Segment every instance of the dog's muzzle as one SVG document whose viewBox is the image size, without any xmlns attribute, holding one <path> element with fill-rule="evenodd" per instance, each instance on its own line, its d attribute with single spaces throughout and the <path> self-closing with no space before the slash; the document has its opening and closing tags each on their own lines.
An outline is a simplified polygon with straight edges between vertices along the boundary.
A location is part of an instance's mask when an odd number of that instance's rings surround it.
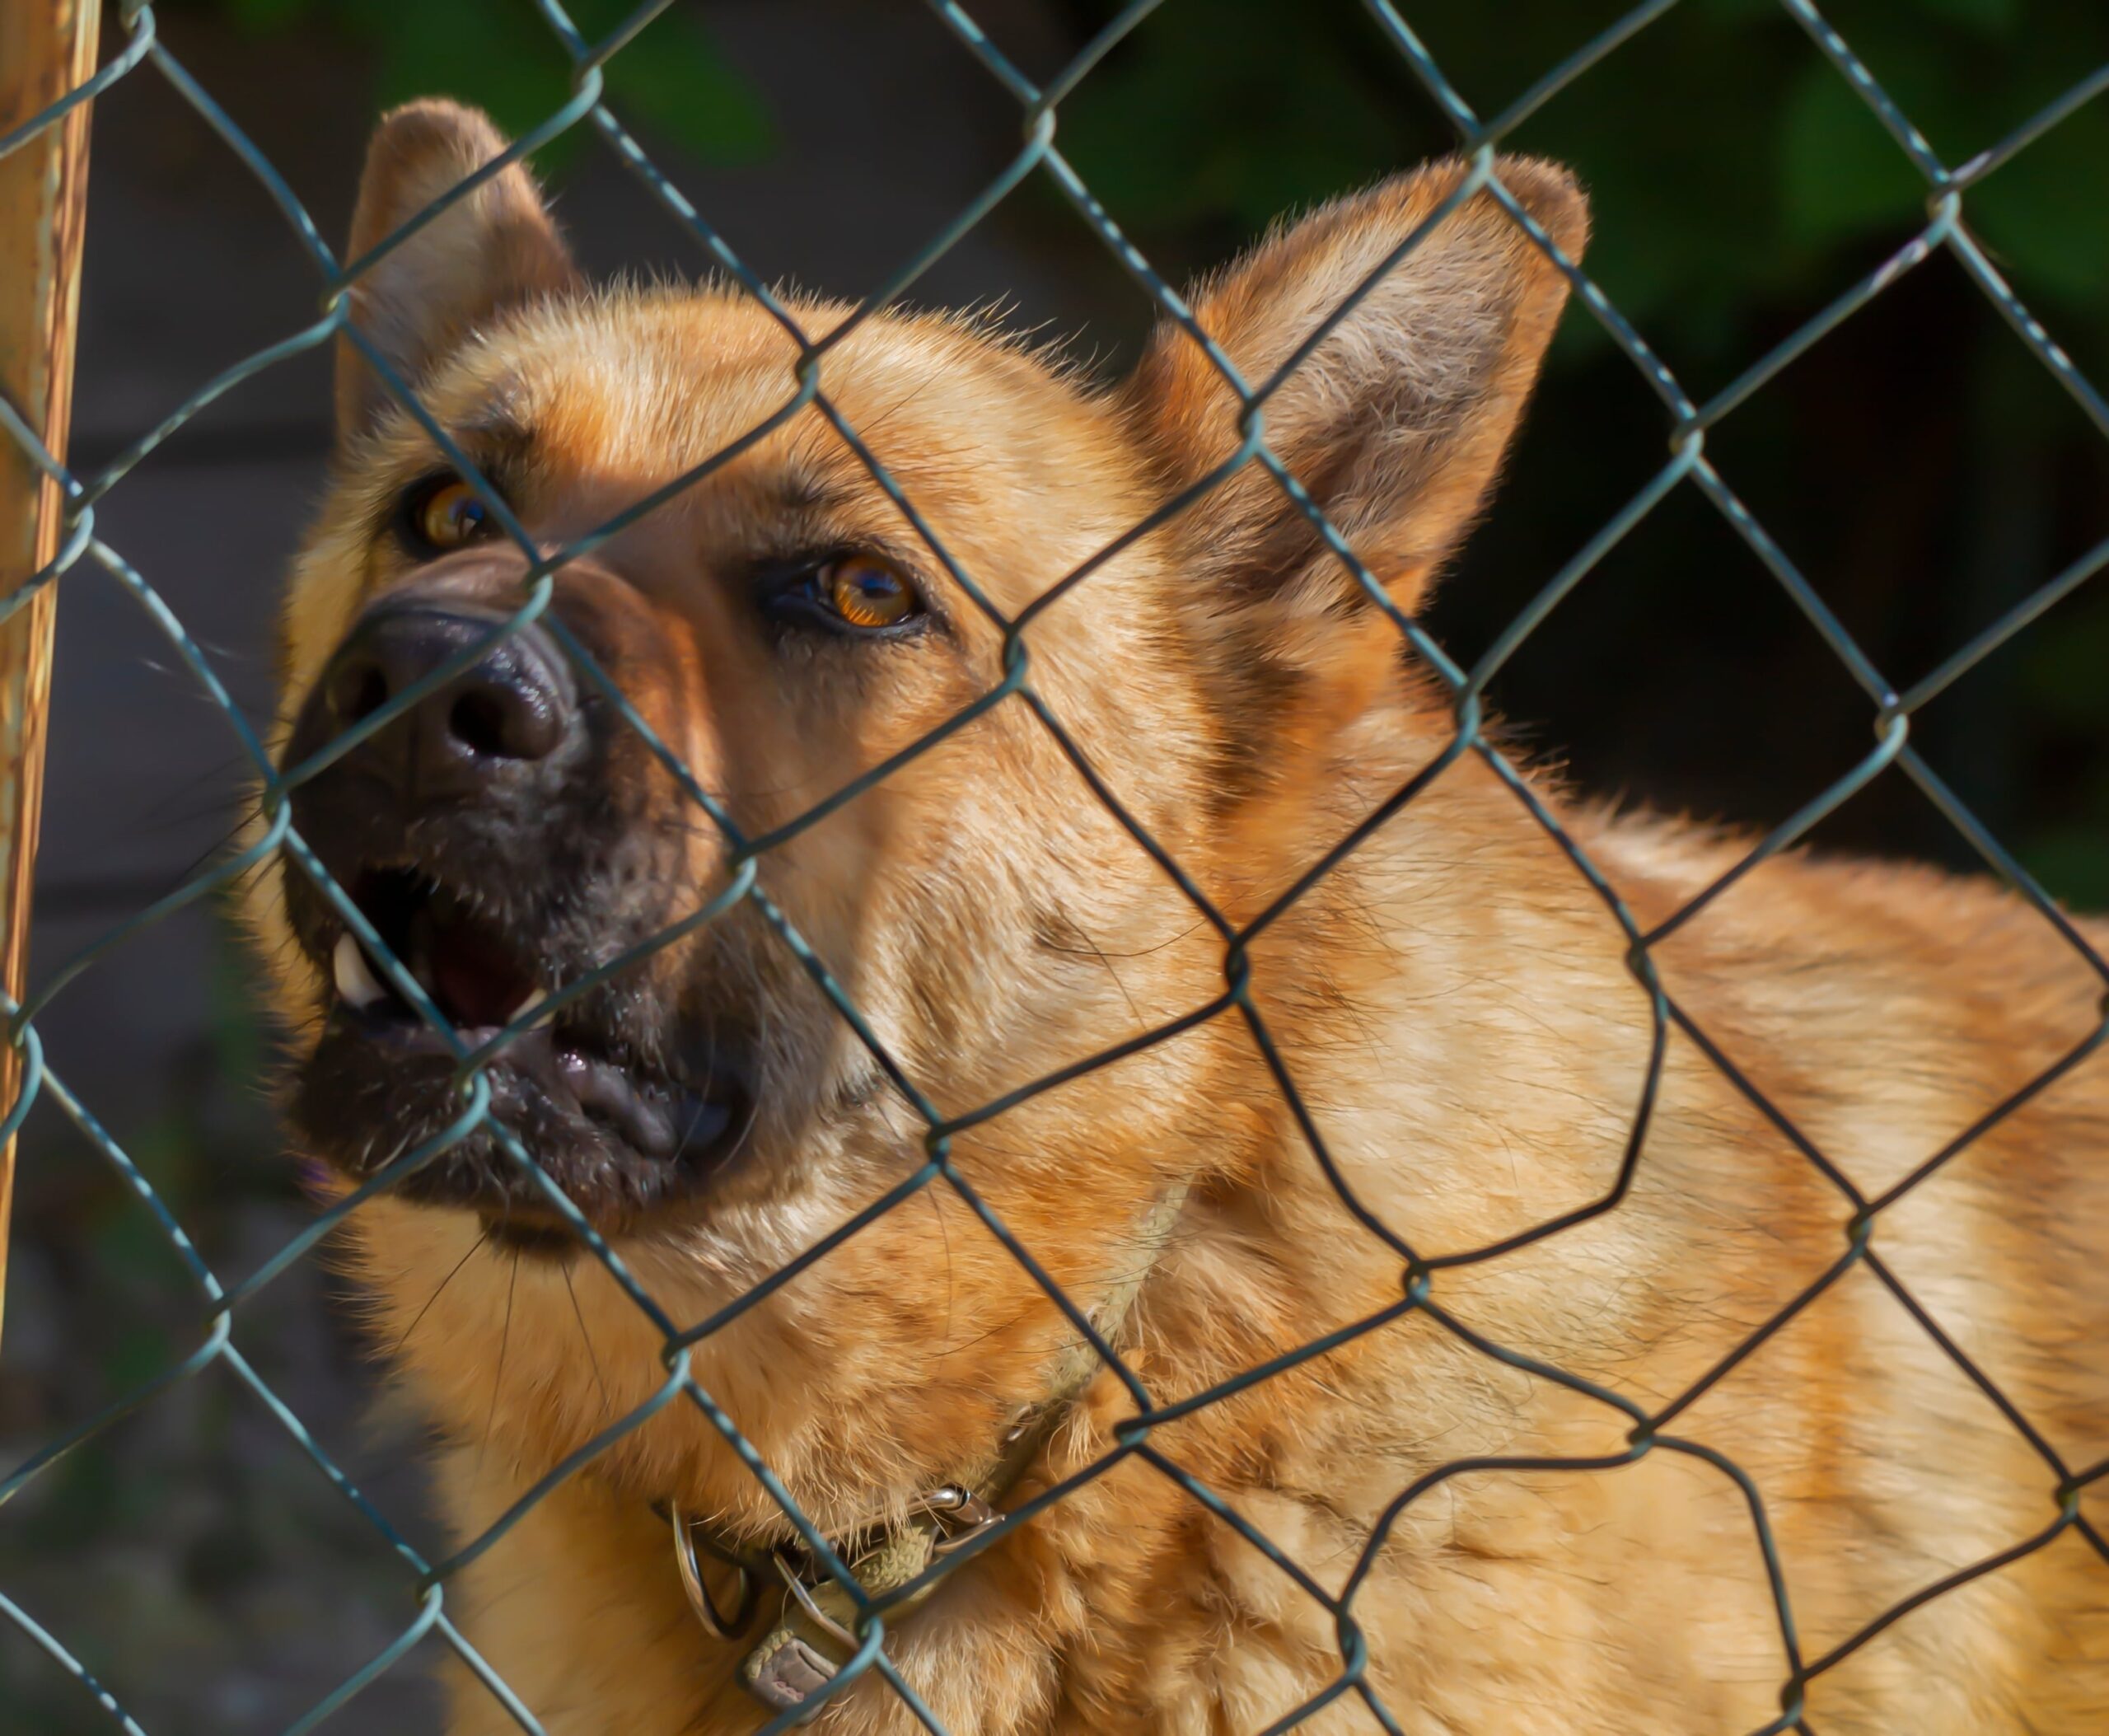
<svg viewBox="0 0 2109 1736">
<path fill-rule="evenodd" d="M 328 985 L 321 1036 L 295 1079 L 292 1121 L 321 1156 L 360 1179 L 432 1139 L 461 1114 L 463 1055 L 487 1048 L 491 1111 L 597 1228 L 615 1229 L 699 1190 L 737 1148 L 754 1116 L 737 1008 L 684 1016 L 678 985 L 649 967 L 617 977 L 536 1018 L 541 1003 L 648 938 L 670 919 L 694 875 L 678 829 L 655 813 L 654 770 L 627 723 L 589 696 L 554 635 L 536 621 L 493 639 L 512 614 L 504 569 L 455 569 L 388 595 L 355 622 L 323 671 L 296 723 L 285 760 L 298 765 L 348 731 L 368 731 L 292 793 L 294 828 L 380 940 L 375 948 L 333 901 L 289 863 L 286 900 L 296 935 Z M 567 1247 L 545 1194 L 488 1128 L 480 1128 L 399 1184 L 405 1196 L 475 1207 L 519 1246 Z M 662 642 L 642 599 L 610 574 L 569 574 L 550 606 L 612 674 L 666 687 L 662 671 L 635 665 L 639 647 Z"/>
</svg>

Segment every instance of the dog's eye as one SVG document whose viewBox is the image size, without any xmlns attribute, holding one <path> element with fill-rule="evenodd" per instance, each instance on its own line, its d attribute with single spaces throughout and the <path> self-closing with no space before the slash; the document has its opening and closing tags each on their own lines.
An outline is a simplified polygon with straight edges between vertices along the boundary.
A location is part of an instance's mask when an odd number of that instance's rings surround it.
<svg viewBox="0 0 2109 1736">
<path fill-rule="evenodd" d="M 408 540 L 423 554 L 437 554 L 460 548 L 484 536 L 493 528 L 489 509 L 468 484 L 456 476 L 433 478 L 415 485 L 404 497 L 402 522 Z"/>
<path fill-rule="evenodd" d="M 816 600 L 845 625 L 861 630 L 875 631 L 900 625 L 921 612 L 921 605 L 914 587 L 900 571 L 875 556 L 849 555 L 827 564 L 815 576 Z"/>
</svg>

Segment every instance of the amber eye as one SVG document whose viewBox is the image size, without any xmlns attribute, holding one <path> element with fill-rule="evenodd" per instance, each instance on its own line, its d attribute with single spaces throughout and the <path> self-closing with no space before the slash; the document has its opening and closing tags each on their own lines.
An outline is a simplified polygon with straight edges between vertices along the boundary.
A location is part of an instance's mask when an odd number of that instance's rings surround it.
<svg viewBox="0 0 2109 1736">
<path fill-rule="evenodd" d="M 867 631 L 897 626 L 921 612 L 919 601 L 912 586 L 899 571 L 877 558 L 851 554 L 828 564 L 816 575 L 820 602 L 849 626 Z"/>
<path fill-rule="evenodd" d="M 405 498 L 404 523 L 413 541 L 428 552 L 443 552 L 461 547 L 483 536 L 491 526 L 489 508 L 466 483 L 453 476 L 421 483 Z"/>
</svg>

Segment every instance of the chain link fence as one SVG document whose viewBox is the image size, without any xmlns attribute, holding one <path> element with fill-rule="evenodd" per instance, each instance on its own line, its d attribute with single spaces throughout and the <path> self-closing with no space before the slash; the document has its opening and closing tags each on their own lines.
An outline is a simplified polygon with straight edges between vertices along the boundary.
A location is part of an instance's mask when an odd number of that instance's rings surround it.
<svg viewBox="0 0 2109 1736">
<path fill-rule="evenodd" d="M 1958 1153 L 2090 1055 L 2101 1028 L 1883 1191 L 1865 1192 L 1738 1069 L 1662 984 L 1651 949 L 1765 859 L 1798 840 L 1887 768 L 1900 770 L 2108 985 L 2109 968 L 2016 859 L 1924 761 L 1910 740 L 1915 713 L 2109 563 L 2108 542 L 2054 577 L 1901 691 L 1875 667 L 1723 477 L 1708 453 L 1711 431 L 1840 324 L 1938 253 L 1951 255 L 2026 349 L 2108 440 L 2109 404 L 2023 304 L 1971 234 L 1971 191 L 2109 87 L 2108 66 L 1967 162 L 1943 161 L 1854 50 L 1807 0 L 1779 0 L 1924 181 L 1924 228 L 1723 389 L 1700 403 L 1501 183 L 1496 147 L 1547 101 L 1662 17 L 1676 0 L 1638 6 L 1545 74 L 1499 115 L 1482 116 L 1466 101 L 1391 0 L 1367 0 L 1384 36 L 1452 124 L 1469 173 L 1430 220 L 1331 315 L 1328 331 L 1461 199 L 1485 189 L 1569 281 L 1661 404 L 1668 456 L 1471 667 L 1462 667 L 1398 607 L 1266 443 L 1265 409 L 1286 373 L 1242 378 L 1064 155 L 1056 127 L 1064 101 L 1162 0 L 1128 5 L 1056 77 L 1036 84 L 1002 54 L 966 6 L 934 0 L 933 11 L 1019 110 L 1022 142 L 982 194 L 896 269 L 841 327 L 816 340 L 603 101 L 603 72 L 671 2 L 651 0 L 601 40 L 588 40 L 554 0 L 532 0 L 540 28 L 570 58 L 574 94 L 469 178 L 360 259 L 339 260 L 285 180 L 157 36 L 152 7 L 126 3 L 116 52 L 86 82 L 0 139 L 0 157 L 26 147 L 125 77 L 166 78 L 240 157 L 313 262 L 320 311 L 315 321 L 208 381 L 175 410 L 93 475 L 48 450 L 17 406 L 0 403 L 7 436 L 63 496 L 56 556 L 3 604 L 2 621 L 62 582 L 108 582 L 130 593 L 222 712 L 263 788 L 260 834 L 51 971 L 8 1009 L 21 1087 L 0 1131 L 11 1138 L 40 1098 L 54 1101 L 123 1178 L 195 1281 L 196 1350 L 46 1444 L 0 1479 L 0 1506 L 72 1449 L 215 1367 L 244 1384 L 401 1561 L 400 1633 L 289 1728 L 320 1725 L 414 1649 L 433 1641 L 454 1651 L 522 1730 L 543 1727 L 456 1624 L 448 1595 L 455 1575 L 560 1483 L 663 1407 L 692 1406 L 738 1454 L 856 1611 L 858 1650 L 824 1692 L 833 1696 L 868 1672 L 888 1683 L 924 1724 L 942 1728 L 896 1668 L 886 1647 L 889 1616 L 933 1580 L 1116 1465 L 1133 1459 L 1170 1479 L 1288 1575 L 1338 1626 L 1339 1670 L 1332 1680 L 1268 1729 L 1288 1730 L 1343 1696 L 1397 1731 L 1368 1671 L 1356 1594 L 1396 1522 L 1429 1491 L 1465 1472 L 1609 1469 L 1652 1453 L 1680 1453 L 1707 1465 L 1740 1490 L 1777 1613 L 1779 1713 L 1750 1736 L 1813 1729 L 1804 1691 L 1817 1679 L 1916 1608 L 2076 1531 L 2109 1569 L 2109 1543 L 2082 1510 L 2081 1495 L 2109 1466 L 2070 1464 L 1910 1293 L 1878 1250 L 1878 1228 L 1888 1210 Z M 556 993 L 558 1005 L 745 902 L 774 931 L 924 1125 L 923 1163 L 898 1183 L 739 1301 L 698 1323 L 673 1318 L 493 1116 L 482 1068 L 512 1030 L 470 1055 L 400 962 L 394 987 L 454 1044 L 467 1077 L 460 1118 L 439 1137 L 392 1163 L 252 1271 L 214 1271 L 133 1158 L 42 1059 L 37 1020 L 65 989 L 143 929 L 283 854 L 376 957 L 387 956 L 377 932 L 291 824 L 290 793 L 322 766 L 400 714 L 493 644 L 539 620 L 723 838 L 731 883 L 694 916 Z M 1089 225 L 1138 291 L 1211 360 L 1243 408 L 1233 456 L 1058 583 L 1035 612 L 1248 465 L 1270 475 L 1447 690 L 1456 731 L 1443 751 L 1242 928 L 1115 799 L 1034 684 L 1024 618 L 1005 618 L 830 398 L 826 353 L 845 332 L 898 297 L 1029 176 L 1044 177 Z M 1454 760 L 1479 756 L 1600 897 L 1622 934 L 1654 1032 L 1646 1088 L 1614 1184 L 1602 1197 L 1492 1246 L 1433 1258 L 1356 1199 L 1339 1171 L 1262 1018 L 1248 984 L 1247 947 L 1371 832 L 1393 818 Z M 762 887 L 769 850 L 998 704 L 1029 707 L 1103 802 L 1221 940 L 1224 985 L 1219 995 L 1171 1024 L 948 1118 L 882 1042 L 821 958 Z M 1003 679 L 909 751 L 830 795 L 789 827 L 747 837 L 549 610 L 554 574 L 793 418 L 818 414 L 868 470 L 966 597 L 1003 629 Z M 348 289 L 437 215 L 508 165 L 574 128 L 596 133 L 702 252 L 774 317 L 798 348 L 779 409 L 733 445 L 568 546 L 545 554 L 446 430 L 348 321 Z M 260 371 L 345 335 L 530 562 L 530 583 L 517 612 L 446 667 L 401 694 L 306 763 L 282 772 L 231 700 L 208 652 L 157 595 L 149 573 L 97 534 L 96 506 L 169 436 Z M 648 1401 L 554 1469 L 481 1536 L 446 1560 L 428 1560 L 376 1508 L 254 1367 L 242 1349 L 244 1317 L 364 1202 L 481 1127 L 534 1179 L 550 1211 L 563 1217 L 662 1341 L 664 1383 Z M 914 1579 L 875 1593 L 849 1567 L 691 1371 L 690 1351 L 884 1214 L 927 1190 L 949 1190 L 988 1228 L 1126 1387 L 1134 1409 L 1110 1453 L 1040 1494 Z M 1372 1317 L 1171 1406 L 1162 1402 L 953 1164 L 952 1142 L 1053 1086 L 1213 1018 L 1242 1020 L 1344 1206 L 1397 1256 L 1403 1291 Z M 1667 920 L 1646 929 L 1482 726 L 1487 685 L 1547 615 L 1667 497 L 1693 490 L 1719 510 L 1866 695 L 1875 744 L 1727 873 Z M 1733 1460 L 1672 1425 L 1714 1386 L 1854 1267 L 1864 1267 L 2041 1459 L 2047 1518 L 2016 1545 L 1918 1589 L 1819 1656 L 1799 1640 L 1763 1490 Z M 1598 1214 L 1616 1210 L 1644 1158 L 1649 1117 L 1670 1031 L 1678 1030 L 1805 1156 L 1835 1191 L 1841 1245 L 1834 1262 L 1709 1372 L 1668 1402 L 1653 1406 L 1480 1336 L 1445 1309 L 1444 1270 L 1513 1253 Z M 1607 1459 L 1463 1458 L 1402 1489 L 1368 1536 L 1337 1596 L 1153 1440 L 1154 1429 L 1411 1314 L 1424 1317 L 1475 1351 L 1614 1412 L 1628 1433 L 1625 1453 Z M 126 1732 L 142 1726 L 82 1664 L 63 1635 L 0 1591 L 0 1611 Z"/>
</svg>

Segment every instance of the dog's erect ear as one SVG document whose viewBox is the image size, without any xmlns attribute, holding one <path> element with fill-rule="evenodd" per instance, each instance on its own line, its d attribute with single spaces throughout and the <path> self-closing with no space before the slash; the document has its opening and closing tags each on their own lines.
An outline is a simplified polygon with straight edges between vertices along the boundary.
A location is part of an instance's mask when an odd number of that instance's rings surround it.
<svg viewBox="0 0 2109 1736">
<path fill-rule="evenodd" d="M 1377 282 L 1265 400 L 1265 440 L 1403 609 L 1418 607 L 1433 571 L 1460 543 L 1489 490 L 1565 300 L 1567 280 L 1489 193 L 1479 192 L 1454 207 Z M 1467 171 L 1455 161 L 1429 166 L 1325 207 L 1278 233 L 1188 297 L 1198 321 L 1257 390 L 1458 187 Z M 1315 606 L 1333 615 L 1355 586 L 1272 477 L 1250 462 L 1191 509 L 1207 571 L 1195 575 L 1217 606 Z M 1218 371 L 1185 331 L 1167 321 L 1125 389 L 1129 414 L 1175 488 L 1194 481 L 1236 451 L 1237 400 Z M 1569 259 L 1578 258 L 1588 233 L 1587 200 L 1567 171 L 1538 160 L 1499 158 L 1496 174 Z"/>
<path fill-rule="evenodd" d="M 515 162 L 456 203 L 361 274 L 350 290 L 350 319 L 404 378 L 411 382 L 495 314 L 518 302 L 563 290 L 577 281 L 577 269 L 527 170 Z M 505 148 L 507 143 L 484 113 L 443 99 L 425 99 L 397 108 L 382 119 L 369 146 L 346 257 L 354 261 Z M 379 377 L 350 342 L 339 336 L 335 362 L 335 406 L 339 439 L 349 439 L 367 425 L 386 395 Z"/>
</svg>

